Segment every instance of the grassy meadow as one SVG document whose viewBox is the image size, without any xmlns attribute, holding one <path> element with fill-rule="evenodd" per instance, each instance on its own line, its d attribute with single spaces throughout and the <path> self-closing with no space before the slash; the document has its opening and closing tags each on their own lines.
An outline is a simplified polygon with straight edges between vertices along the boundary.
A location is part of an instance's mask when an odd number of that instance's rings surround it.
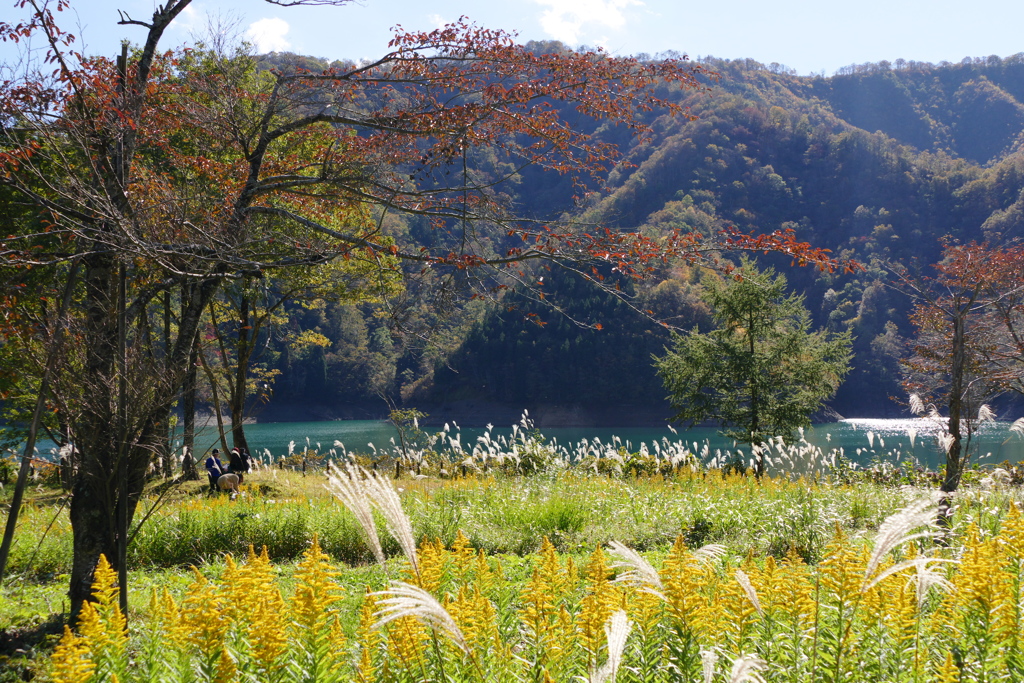
<svg viewBox="0 0 1024 683">
<path fill-rule="evenodd" d="M 491 681 L 1024 681 L 1024 526 L 1013 472 L 972 472 L 954 502 L 948 531 L 938 535 L 927 476 L 894 466 L 852 471 L 835 462 L 797 472 L 778 459 L 774 474 L 759 481 L 730 467 L 705 467 L 695 460 L 618 452 L 568 465 L 528 449 L 513 449 L 516 457 L 452 466 L 425 458 L 383 467 L 385 480 L 309 467 L 306 473 L 266 466 L 247 476 L 242 495 L 210 494 L 201 482 L 154 482 L 135 517 L 141 524 L 130 546 L 130 604 L 127 637 L 109 572 L 97 572 L 96 602 L 77 634 L 62 633 L 72 540 L 62 492 L 41 478 L 23 511 L 6 581 L 0 589 L 0 681 Z"/>
</svg>

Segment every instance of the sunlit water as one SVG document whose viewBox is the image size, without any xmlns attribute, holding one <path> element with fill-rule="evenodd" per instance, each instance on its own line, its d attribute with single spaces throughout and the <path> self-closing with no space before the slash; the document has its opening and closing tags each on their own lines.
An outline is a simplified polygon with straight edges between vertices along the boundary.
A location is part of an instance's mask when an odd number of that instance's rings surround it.
<svg viewBox="0 0 1024 683">
<path fill-rule="evenodd" d="M 935 469 L 943 460 L 943 453 L 936 437 L 942 426 L 926 419 L 852 419 L 839 422 L 817 425 L 804 432 L 805 440 L 826 452 L 841 448 L 846 458 L 861 467 L 877 462 L 902 463 L 910 459 L 926 469 Z M 399 440 L 397 430 L 387 421 L 348 421 L 263 423 L 246 425 L 245 430 L 252 452 L 266 462 L 309 448 L 321 453 L 348 451 L 367 455 L 395 450 Z M 611 427 L 550 428 L 543 430 L 544 437 L 572 453 L 580 442 L 620 445 L 631 451 L 639 450 L 643 442 L 652 450 L 654 442 L 684 442 L 694 453 L 704 453 L 704 460 L 737 448 L 735 443 L 718 435 L 714 428 L 699 428 L 674 432 L 667 427 L 663 428 Z M 975 434 L 970 444 L 971 462 L 982 464 L 1024 461 L 1024 439 L 1009 431 L 1009 423 L 987 422 Z M 447 435 L 457 437 L 463 449 L 469 452 L 487 430 L 480 428 L 463 428 L 449 423 Z M 201 456 L 220 443 L 214 426 L 198 430 L 195 451 Z M 509 425 L 490 430 L 491 438 L 508 437 L 513 431 Z M 42 442 L 38 449 L 41 456 L 49 457 L 53 444 Z M 431 433 L 441 431 L 441 427 L 427 427 L 424 431 Z"/>
</svg>

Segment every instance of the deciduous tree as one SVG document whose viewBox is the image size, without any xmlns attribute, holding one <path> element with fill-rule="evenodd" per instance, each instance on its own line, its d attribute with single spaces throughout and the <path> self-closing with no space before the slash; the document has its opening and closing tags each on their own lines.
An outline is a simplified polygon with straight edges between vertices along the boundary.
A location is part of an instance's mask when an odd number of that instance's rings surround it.
<svg viewBox="0 0 1024 683">
<path fill-rule="evenodd" d="M 1018 245 L 1000 248 L 985 244 L 971 243 L 966 245 L 947 244 L 934 277 L 918 277 L 905 268 L 895 268 L 900 285 L 915 300 L 911 320 L 917 332 L 913 354 L 904 361 L 904 388 L 915 397 L 913 408 L 919 413 L 928 404 L 946 409 L 945 470 L 941 490 L 947 493 L 955 492 L 970 457 L 969 445 L 983 405 L 1005 391 L 1021 392 L 1024 385 L 1024 350 L 1020 335 L 1024 312 L 1024 248 Z"/>
<path fill-rule="evenodd" d="M 635 233 L 530 221 L 508 202 L 501 188 L 528 164 L 572 178 L 580 195 L 617 162 L 616 147 L 595 142 L 576 123 L 580 118 L 619 125 L 642 138 L 651 128 L 654 113 L 687 114 L 658 94 L 665 88 L 698 88 L 701 68 L 680 60 L 645 62 L 590 52 L 533 53 L 504 33 L 460 22 L 431 32 L 397 33 L 387 54 L 375 61 L 311 72 L 261 72 L 247 67 L 241 55 L 158 50 L 165 31 L 192 0 L 167 0 L 145 21 L 122 14 L 121 24 L 143 28 L 142 46 L 114 60 L 77 54 L 55 17 L 69 1 L 18 0 L 29 17 L 20 24 L 0 22 L 0 37 L 16 41 L 37 33 L 50 45 L 44 71 L 0 84 L 0 178 L 40 215 L 44 231 L 12 230 L 0 249 L 7 268 L 51 266 L 72 260 L 83 263 L 77 342 L 84 351 L 77 374 L 64 372 L 60 405 L 72 413 L 71 428 L 82 458 L 71 505 L 74 547 L 70 594 L 73 620 L 89 595 L 93 572 L 101 553 L 123 572 L 130 524 L 162 421 L 193 358 L 201 318 L 223 283 L 277 270 L 315 266 L 360 252 L 368 259 L 398 258 L 437 273 L 442 295 L 475 281 L 488 288 L 496 282 L 469 274 L 492 273 L 532 261 L 600 265 L 641 276 L 657 261 L 674 256 L 702 262 L 721 247 L 783 251 L 799 261 L 833 267 L 835 261 L 785 232 L 764 236 L 680 233 L 656 241 Z M 384 216 L 398 211 L 428 225 L 430 238 L 420 247 L 396 244 L 383 234 Z M 149 315 L 155 301 L 166 291 L 181 292 L 172 334 L 153 335 Z M 331 217 L 366 205 L 375 221 L 335 225 Z M 345 0 L 295 0 L 286 4 L 345 4 Z"/>
</svg>

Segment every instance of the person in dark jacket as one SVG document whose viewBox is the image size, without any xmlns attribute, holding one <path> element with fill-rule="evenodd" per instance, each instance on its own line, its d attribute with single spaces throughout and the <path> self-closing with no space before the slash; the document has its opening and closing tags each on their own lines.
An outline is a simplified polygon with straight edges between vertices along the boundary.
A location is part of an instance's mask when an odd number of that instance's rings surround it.
<svg viewBox="0 0 1024 683">
<path fill-rule="evenodd" d="M 205 466 L 208 473 L 208 477 L 211 491 L 218 491 L 217 482 L 219 477 L 228 472 L 228 469 L 223 465 L 219 459 L 219 449 L 214 448 L 205 462 Z"/>
<path fill-rule="evenodd" d="M 242 483 L 244 476 L 249 470 L 248 465 L 240 449 L 236 447 L 230 451 L 229 458 L 229 471 L 239 477 L 239 483 Z"/>
</svg>

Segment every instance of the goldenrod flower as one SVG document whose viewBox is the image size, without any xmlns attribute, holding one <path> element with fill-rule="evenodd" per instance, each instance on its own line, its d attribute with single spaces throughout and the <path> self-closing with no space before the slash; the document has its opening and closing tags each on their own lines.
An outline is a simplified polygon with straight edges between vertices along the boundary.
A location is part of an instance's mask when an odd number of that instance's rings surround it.
<svg viewBox="0 0 1024 683">
<path fill-rule="evenodd" d="M 85 639 L 74 635 L 66 625 L 63 636 L 55 649 L 51 658 L 53 669 L 52 674 L 54 683 L 85 683 L 90 680 L 97 666 L 92 658 L 90 649 L 86 644 Z"/>
</svg>

